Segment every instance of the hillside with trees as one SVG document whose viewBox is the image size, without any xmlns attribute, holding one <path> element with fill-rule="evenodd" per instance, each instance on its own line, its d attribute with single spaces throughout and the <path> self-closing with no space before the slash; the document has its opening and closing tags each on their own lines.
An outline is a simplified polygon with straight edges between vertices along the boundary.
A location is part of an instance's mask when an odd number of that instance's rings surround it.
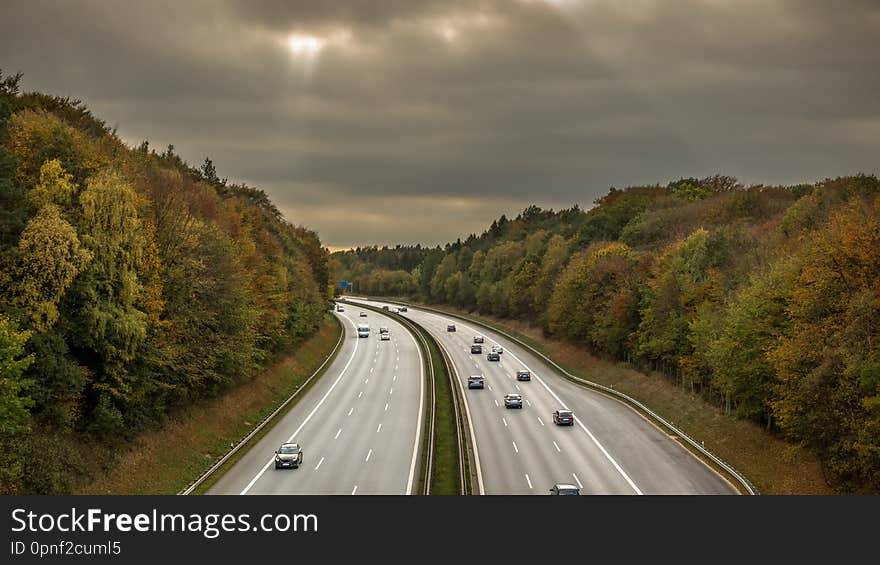
<svg viewBox="0 0 880 565">
<path fill-rule="evenodd" d="M 262 191 L 220 179 L 210 158 L 199 168 L 188 166 L 171 147 L 157 153 L 147 142 L 131 148 L 79 101 L 20 90 L 20 76 L 0 76 L 0 493 L 66 493 L 83 477 L 89 459 L 101 458 L 112 465 L 114 448 L 141 431 L 160 426 L 169 412 L 253 378 L 277 353 L 293 347 L 315 332 L 324 315 L 328 278 L 327 252 L 313 231 L 288 223 Z"/>
<path fill-rule="evenodd" d="M 842 492 L 880 492 L 880 182 L 873 176 L 859 175 L 794 186 L 742 186 L 736 179 L 718 175 L 702 179 L 688 178 L 664 185 L 612 189 L 585 212 L 577 207 L 556 212 L 531 206 L 512 220 L 502 215 L 483 233 L 436 248 L 361 248 L 331 255 L 331 265 L 338 279 L 353 280 L 356 293 L 408 297 L 502 318 L 513 318 L 538 324 L 547 335 L 573 342 L 603 357 L 625 361 L 693 390 L 695 401 L 712 403 L 731 417 L 751 420 L 790 442 L 807 447 L 820 458 L 830 484 Z"/>
</svg>

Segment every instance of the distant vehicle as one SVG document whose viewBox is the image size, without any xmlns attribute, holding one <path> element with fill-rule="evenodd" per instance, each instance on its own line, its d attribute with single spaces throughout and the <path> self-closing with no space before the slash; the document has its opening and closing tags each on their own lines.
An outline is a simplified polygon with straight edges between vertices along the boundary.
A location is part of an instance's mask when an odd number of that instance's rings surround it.
<svg viewBox="0 0 880 565">
<path fill-rule="evenodd" d="M 369 337 L 370 329 L 369 324 L 357 324 L 357 333 L 359 338 Z"/>
<path fill-rule="evenodd" d="M 338 312 L 344 312 L 344 307 L 341 305 L 337 305 L 336 310 Z"/>
<path fill-rule="evenodd" d="M 556 410 L 553 414 L 553 420 L 554 424 L 559 425 L 574 425 L 574 420 L 573 413 L 569 410 Z"/>
<path fill-rule="evenodd" d="M 580 495 L 579 488 L 575 485 L 558 483 L 553 486 L 549 491 L 553 495 Z"/>
<path fill-rule="evenodd" d="M 399 308 L 399 312 L 407 312 L 408 310 L 406 306 L 400 306 Z"/>
<path fill-rule="evenodd" d="M 389 310 L 389 306 L 387 305 L 383 305 L 382 308 L 384 311 L 388 311 Z"/>
<path fill-rule="evenodd" d="M 474 354 L 481 354 L 482 352 L 482 346 L 478 344 L 475 344 L 471 346 L 471 353 Z"/>
<path fill-rule="evenodd" d="M 387 333 L 389 332 L 389 329 L 387 327 L 383 326 L 382 325 L 379 329 L 380 334 Z"/>
<path fill-rule="evenodd" d="M 468 377 L 468 389 L 476 388 L 483 389 L 484 387 L 484 377 L 481 375 L 472 375 Z"/>
<path fill-rule="evenodd" d="M 504 352 L 502 347 L 503 346 L 495 344 L 497 345 L 493 345 L 491 351 L 495 353 L 501 354 Z"/>
<path fill-rule="evenodd" d="M 380 340 L 382 341 L 386 341 L 390 340 L 390 333 L 386 332 L 384 333 L 380 333 Z"/>
<path fill-rule="evenodd" d="M 274 460 L 276 469 L 288 467 L 291 468 L 297 468 L 303 463 L 303 451 L 299 444 L 295 443 L 284 443 L 275 452 L 275 456 Z"/>
<path fill-rule="evenodd" d="M 487 360 L 490 361 L 500 361 L 500 355 L 496 352 L 492 352 L 490 351 L 487 355 Z"/>
<path fill-rule="evenodd" d="M 400 309 L 396 307 L 393 307 L 389 310 L 393 313 L 400 313 Z"/>
<path fill-rule="evenodd" d="M 359 314 L 359 317 L 367 317 L 367 313 L 363 311 L 362 310 Z"/>
<path fill-rule="evenodd" d="M 473 343 L 477 344 L 481 344 L 484 343 L 484 337 L 481 335 L 475 335 L 473 339 Z"/>
<path fill-rule="evenodd" d="M 531 375 L 529 370 L 517 370 L 516 375 L 516 380 L 521 381 L 530 381 L 531 379 Z"/>
<path fill-rule="evenodd" d="M 453 324 L 448 324 L 447 327 L 447 331 L 450 332 L 456 332 L 456 326 Z"/>
<path fill-rule="evenodd" d="M 509 393 L 504 395 L 504 400 L 505 408 L 522 408 L 522 395 L 517 393 Z"/>
</svg>

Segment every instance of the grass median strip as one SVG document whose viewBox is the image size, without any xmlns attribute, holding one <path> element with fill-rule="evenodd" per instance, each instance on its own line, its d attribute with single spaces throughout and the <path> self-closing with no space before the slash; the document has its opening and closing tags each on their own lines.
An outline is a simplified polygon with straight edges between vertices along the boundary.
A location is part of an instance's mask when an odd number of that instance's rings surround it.
<svg viewBox="0 0 880 565">
<path fill-rule="evenodd" d="M 231 389 L 221 396 L 200 402 L 172 416 L 162 429 L 141 435 L 131 442 L 130 448 L 119 456 L 117 465 L 78 490 L 78 494 L 174 494 L 196 478 L 280 404 L 320 366 L 336 344 L 342 328 L 334 316 L 327 316 L 318 332 L 266 370 L 257 378 Z M 195 490 L 194 494 L 203 493 L 246 452 L 246 448 L 241 450 Z M 291 409 L 304 394 L 304 389 L 275 420 Z M 272 427 L 271 422 L 250 441 L 257 441 Z M 317 378 L 311 381 L 310 386 L 317 382 Z"/>
</svg>

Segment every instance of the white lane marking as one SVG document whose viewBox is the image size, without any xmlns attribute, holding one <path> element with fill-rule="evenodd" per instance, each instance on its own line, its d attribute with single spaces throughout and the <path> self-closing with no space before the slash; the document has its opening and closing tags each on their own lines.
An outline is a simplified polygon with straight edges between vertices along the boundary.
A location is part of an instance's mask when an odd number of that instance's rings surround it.
<svg viewBox="0 0 880 565">
<path fill-rule="evenodd" d="M 606 449 L 578 417 L 575 417 L 575 421 L 578 425 L 588 436 L 594 444 L 598 447 L 605 457 L 613 466 L 629 485 L 637 495 L 643 495 L 643 493 Z M 521 364 L 526 370 L 529 370 L 534 377 L 560 405 L 564 409 L 568 409 L 566 404 L 556 395 L 543 379 L 539 376 L 517 356 L 508 350 L 511 357 Z"/>
<path fill-rule="evenodd" d="M 376 433 L 379 433 L 382 427 L 382 424 L 380 423 L 377 428 Z"/>
<path fill-rule="evenodd" d="M 395 371 L 399 369 L 399 367 L 397 363 L 395 366 Z"/>
<path fill-rule="evenodd" d="M 347 416 L 350 416 L 353 412 L 353 407 L 352 407 L 347 414 Z"/>
<path fill-rule="evenodd" d="M 513 443 L 512 441 L 513 447 L 516 453 L 518 453 L 518 449 L 516 444 L 514 440 Z"/>
<path fill-rule="evenodd" d="M 352 491 L 351 495 L 355 495 L 357 491 L 358 487 L 359 486 L 355 485 Z"/>
<path fill-rule="evenodd" d="M 530 479 L 528 474 L 525 474 L 525 477 L 527 481 L 528 485 L 530 489 L 533 489 L 533 487 Z"/>
<path fill-rule="evenodd" d="M 526 404 L 530 407 L 531 407 L 531 404 L 529 400 L 525 400 Z"/>
<path fill-rule="evenodd" d="M 491 391 L 493 390 L 491 386 L 492 385 L 487 385 L 489 390 Z"/>
<path fill-rule="evenodd" d="M 363 393 L 363 391 L 360 391 L 358 397 L 359 400 L 362 397 Z"/>
<path fill-rule="evenodd" d="M 323 456 L 318 463 L 315 468 L 317 471 L 323 462 L 325 458 Z"/>
<path fill-rule="evenodd" d="M 545 425 L 543 421 L 540 417 L 537 417 L 537 419 L 542 426 L 546 426 Z"/>
<path fill-rule="evenodd" d="M 502 416 L 502 420 L 503 422 L 505 427 L 508 427 L 508 423 L 507 423 L 505 418 L 503 417 Z"/>
<path fill-rule="evenodd" d="M 288 443 L 292 441 L 320 408 L 331 393 L 340 381 L 353 361 L 357 351 L 360 340 L 355 340 L 355 346 L 351 356 L 337 378 L 315 406 L 293 433 L 287 441 Z M 239 494 L 244 496 L 274 462 L 274 455 L 251 480 L 247 485 Z M 354 327 L 354 322 L 350 319 L 346 318 Z"/>
<path fill-rule="evenodd" d="M 396 373 L 393 377 L 393 382 L 396 382 L 397 377 Z"/>
<path fill-rule="evenodd" d="M 388 405 L 390 404 L 386 403 L 384 409 L 384 411 L 387 411 L 388 407 Z"/>
<path fill-rule="evenodd" d="M 580 489 L 581 487 L 582 490 L 583 486 L 581 482 L 575 473 L 572 473 L 573 476 L 579 487 Z"/>
<path fill-rule="evenodd" d="M 418 353 L 419 359 L 420 374 L 419 385 L 419 409 L 413 447 L 411 463 L 406 490 L 406 495 L 411 495 L 413 487 L 414 477 L 421 436 L 421 428 L 423 417 L 423 402 L 425 395 L 424 389 L 425 383 L 424 361 L 422 353 L 415 336 L 411 332 L 407 332 Z"/>
<path fill-rule="evenodd" d="M 393 395 L 393 388 L 391 388 L 389 392 L 389 395 Z"/>
<path fill-rule="evenodd" d="M 497 399 L 494 399 L 494 400 L 496 407 L 500 407 L 499 403 L 498 403 Z"/>
<path fill-rule="evenodd" d="M 365 462 L 368 462 L 372 453 L 372 449 L 370 449 L 365 459 Z"/>
<path fill-rule="evenodd" d="M 367 384 L 368 384 L 369 380 L 368 378 L 366 379 L 365 379 L 364 383 Z"/>
<path fill-rule="evenodd" d="M 337 432 L 334 437 L 334 440 L 338 439 L 339 435 L 341 434 L 342 428 L 340 428 Z"/>
<path fill-rule="evenodd" d="M 515 384 L 516 389 L 519 391 L 521 391 L 521 390 L 518 384 Z"/>
<path fill-rule="evenodd" d="M 370 369 L 370 370 L 371 375 L 374 369 L 372 366 Z"/>
<path fill-rule="evenodd" d="M 557 451 L 557 452 L 561 453 L 561 450 L 557 443 L 554 441 L 553 440 L 553 444 Z"/>
</svg>

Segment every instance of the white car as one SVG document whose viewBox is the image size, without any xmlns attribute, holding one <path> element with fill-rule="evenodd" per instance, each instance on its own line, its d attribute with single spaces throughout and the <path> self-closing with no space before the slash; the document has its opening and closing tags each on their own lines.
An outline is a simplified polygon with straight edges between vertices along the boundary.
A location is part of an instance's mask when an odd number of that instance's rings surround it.
<svg viewBox="0 0 880 565">
<path fill-rule="evenodd" d="M 380 333 L 380 340 L 382 341 L 386 341 L 390 340 L 390 333 L 386 332 Z"/>
<path fill-rule="evenodd" d="M 503 346 L 495 344 L 497 345 L 493 345 L 491 351 L 495 353 L 501 354 L 504 352 L 502 347 Z"/>
</svg>

